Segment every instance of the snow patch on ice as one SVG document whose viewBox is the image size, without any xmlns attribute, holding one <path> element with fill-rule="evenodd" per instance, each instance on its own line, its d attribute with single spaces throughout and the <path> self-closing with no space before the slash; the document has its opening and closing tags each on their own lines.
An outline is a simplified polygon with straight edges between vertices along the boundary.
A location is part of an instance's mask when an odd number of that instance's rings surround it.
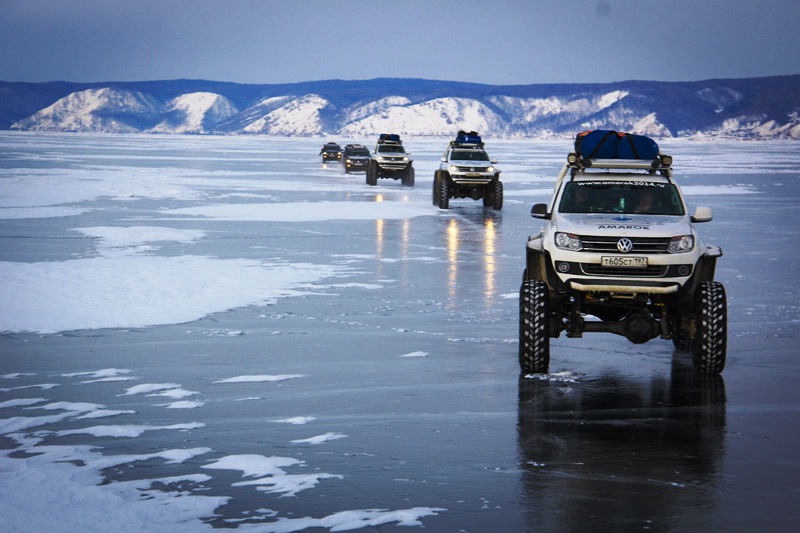
<svg viewBox="0 0 800 533">
<path fill-rule="evenodd" d="M 330 265 L 271 263 L 246 259 L 217 259 L 194 256 L 167 257 L 123 256 L 32 263 L 0 262 L 0 331 L 53 333 L 81 329 L 139 327 L 190 322 L 212 313 L 250 305 L 264 305 L 275 302 L 279 298 L 303 294 L 308 285 L 346 272 L 345 267 Z"/>
<path fill-rule="evenodd" d="M 128 395 L 145 394 L 167 390 L 180 388 L 180 384 L 170 383 L 153 383 L 149 384 L 141 384 L 128 388 L 122 396 Z"/>
<path fill-rule="evenodd" d="M 97 378 L 95 379 L 110 377 L 115 377 L 121 374 L 127 374 L 132 371 L 129 369 L 108 368 L 95 371 L 80 372 L 61 374 L 62 377 L 69 378 L 78 377 Z"/>
<path fill-rule="evenodd" d="M 154 425 L 111 425 L 95 426 L 71 430 L 63 430 L 54 432 L 58 436 L 62 436 L 86 434 L 96 437 L 111 437 L 122 438 L 127 437 L 131 438 L 140 436 L 147 431 L 172 430 L 187 430 L 205 427 L 205 423 L 191 423 L 175 424 L 162 426 Z"/>
<path fill-rule="evenodd" d="M 156 404 L 159 406 L 163 406 L 169 409 L 191 409 L 201 407 L 206 404 L 205 402 L 199 401 L 180 401 L 167 404 Z"/>
<path fill-rule="evenodd" d="M 302 425 L 311 422 L 317 419 L 315 417 L 307 416 L 299 416 L 297 417 L 293 417 L 284 419 L 280 419 L 273 421 L 279 423 L 286 423 L 296 425 Z M 2 404 L 0 404 L 0 407 L 2 407 Z"/>
<path fill-rule="evenodd" d="M 10 524 L 12 529 L 23 524 L 26 531 L 104 531 L 110 533 L 135 530 L 164 531 L 179 533 L 194 533 L 202 528 L 201 519 L 214 516 L 215 509 L 229 501 L 227 497 L 193 495 L 189 498 L 184 490 L 169 491 L 153 489 L 155 485 L 172 486 L 201 483 L 211 478 L 204 475 L 170 477 L 103 484 L 102 470 L 109 467 L 150 460 L 161 459 L 167 464 L 176 464 L 209 452 L 208 447 L 182 450 L 166 450 L 152 454 L 104 456 L 92 446 L 36 446 L 29 450 L 35 454 L 24 460 L 9 458 L 10 453 L 28 450 L 0 450 L 0 500 L 3 504 L 3 523 Z"/>
<path fill-rule="evenodd" d="M 300 518 L 280 518 L 273 523 L 260 525 L 258 531 L 265 533 L 290 533 L 310 528 L 326 528 L 332 531 L 343 531 L 394 523 L 400 526 L 423 526 L 420 518 L 428 516 L 435 516 L 448 510 L 444 508 L 415 507 L 413 508 L 390 511 L 385 509 L 354 510 L 338 512 L 320 519 L 308 517 Z"/>
<path fill-rule="evenodd" d="M 291 442 L 295 444 L 307 444 L 316 445 L 324 443 L 329 441 L 341 439 L 347 437 L 347 435 L 341 433 L 335 432 L 330 432 L 323 434 L 304 439 L 292 440 Z"/>
<path fill-rule="evenodd" d="M 4 402 L 0 402 L 0 409 L 5 408 L 17 407 L 33 405 L 40 403 L 47 400 L 44 398 L 18 398 L 20 399 L 9 400 Z"/>
<path fill-rule="evenodd" d="M 524 375 L 525 379 L 530 379 L 542 381 L 570 383 L 577 383 L 580 377 L 576 374 L 568 371 L 559 372 L 546 374 L 530 374 Z"/>
<path fill-rule="evenodd" d="M 409 353 L 399 356 L 402 357 L 406 357 L 410 358 L 417 357 L 426 357 L 429 355 L 428 352 L 420 351 L 416 351 L 414 352 Z"/>
<path fill-rule="evenodd" d="M 256 479 L 233 483 L 232 486 L 255 486 L 257 490 L 270 493 L 279 493 L 283 496 L 294 496 L 299 492 L 315 487 L 323 479 L 342 479 L 343 476 L 323 473 L 309 474 L 288 474 L 284 469 L 288 467 L 304 465 L 304 461 L 286 457 L 267 457 L 256 454 L 243 454 L 227 456 L 202 467 L 208 469 L 237 470 L 241 471 L 244 477 L 255 477 Z"/>
<path fill-rule="evenodd" d="M 275 382 L 305 377 L 303 374 L 288 374 L 286 375 L 246 375 L 233 377 L 213 382 L 214 384 L 223 383 L 242 383 L 265 382 Z"/>
<path fill-rule="evenodd" d="M 112 255 L 116 253 L 132 252 L 137 253 L 144 243 L 163 242 L 190 242 L 205 237 L 206 232 L 201 230 L 191 230 L 152 226 L 131 226 L 129 227 L 100 227 L 78 228 L 74 230 L 93 238 L 98 239 L 99 243 L 98 247 L 101 255 Z"/>
<path fill-rule="evenodd" d="M 46 218 L 52 218 L 73 216 L 77 216 L 89 212 L 91 209 L 84 208 L 62 207 L 5 207 L 0 209 L 0 219 L 10 220 L 19 219 Z"/>
</svg>

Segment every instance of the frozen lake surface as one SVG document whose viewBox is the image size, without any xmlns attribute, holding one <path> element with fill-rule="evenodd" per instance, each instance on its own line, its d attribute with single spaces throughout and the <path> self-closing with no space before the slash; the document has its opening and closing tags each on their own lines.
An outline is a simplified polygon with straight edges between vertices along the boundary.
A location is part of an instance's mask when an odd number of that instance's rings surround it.
<svg viewBox="0 0 800 533">
<path fill-rule="evenodd" d="M 552 341 L 551 375 L 520 378 L 517 357 L 517 299 L 527 237 L 540 226 L 528 213 L 533 202 L 547 202 L 570 142 L 485 141 L 504 174 L 505 206 L 499 213 L 471 200 L 452 200 L 449 211 L 431 205 L 431 181 L 446 139 L 406 139 L 416 167 L 416 188 L 385 179 L 370 188 L 361 173 L 345 175 L 338 164 L 321 165 L 318 152 L 325 139 L 0 133 L 0 486 L 0 531 L 199 531 L 220 528 L 265 532 L 421 527 L 428 531 L 789 531 L 800 518 L 798 327 L 800 323 L 800 144 L 786 143 L 663 141 L 661 150 L 674 155 L 676 175 L 691 206 L 712 206 L 715 221 L 697 226 L 709 242 L 724 248 L 716 276 L 727 287 L 729 310 L 728 365 L 722 377 L 704 378 L 692 372 L 690 357 L 660 338 L 640 346 L 608 333 Z"/>
</svg>

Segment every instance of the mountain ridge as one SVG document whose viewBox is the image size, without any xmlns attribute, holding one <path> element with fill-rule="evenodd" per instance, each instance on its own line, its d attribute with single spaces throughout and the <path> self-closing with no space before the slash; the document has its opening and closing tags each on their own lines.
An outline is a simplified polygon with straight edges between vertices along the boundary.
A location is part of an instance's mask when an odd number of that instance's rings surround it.
<svg viewBox="0 0 800 533">
<path fill-rule="evenodd" d="M 58 131 L 278 135 L 282 136 L 373 135 L 386 131 L 409 135 L 452 135 L 457 129 L 474 129 L 489 137 L 511 138 L 568 136 L 587 129 L 613 129 L 661 137 L 723 137 L 757 139 L 800 139 L 800 75 L 671 82 L 632 80 L 611 83 L 498 85 L 405 78 L 377 78 L 369 80 L 326 80 L 281 84 L 253 84 L 187 79 L 126 82 L 0 82 L 0 129 L 30 131 Z"/>
</svg>

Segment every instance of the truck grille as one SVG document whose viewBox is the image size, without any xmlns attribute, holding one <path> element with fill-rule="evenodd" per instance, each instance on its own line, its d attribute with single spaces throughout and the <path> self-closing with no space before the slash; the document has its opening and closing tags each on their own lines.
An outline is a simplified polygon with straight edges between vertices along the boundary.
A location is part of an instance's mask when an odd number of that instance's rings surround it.
<svg viewBox="0 0 800 533">
<path fill-rule="evenodd" d="M 459 165 L 455 168 L 457 168 L 458 172 L 465 173 L 487 173 L 486 167 L 463 166 Z"/>
<path fill-rule="evenodd" d="M 581 263 L 581 269 L 585 274 L 595 276 L 634 277 L 663 277 L 667 274 L 668 266 L 664 265 L 658 265 L 641 268 L 623 267 L 605 267 L 599 264 Z"/>
<path fill-rule="evenodd" d="M 633 248 L 628 252 L 634 254 L 667 254 L 670 241 L 670 238 L 629 237 L 633 244 Z M 585 252 L 605 253 L 619 253 L 617 242 L 623 237 L 587 236 L 579 236 Z"/>
</svg>

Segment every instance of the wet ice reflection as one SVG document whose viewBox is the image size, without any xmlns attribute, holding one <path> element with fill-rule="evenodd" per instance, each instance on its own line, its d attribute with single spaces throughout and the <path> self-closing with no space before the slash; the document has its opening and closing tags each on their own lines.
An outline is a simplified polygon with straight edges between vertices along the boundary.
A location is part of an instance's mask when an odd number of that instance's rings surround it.
<svg viewBox="0 0 800 533">
<path fill-rule="evenodd" d="M 495 276 L 496 272 L 495 253 L 495 249 L 496 231 L 494 219 L 487 218 L 485 222 L 484 245 L 484 253 L 483 257 L 484 261 L 485 281 L 484 298 L 488 305 L 492 304 L 496 297 L 496 285 Z"/>
<path fill-rule="evenodd" d="M 455 309 L 466 299 L 480 299 L 485 307 L 490 309 L 497 301 L 497 253 L 496 246 L 498 235 L 498 223 L 494 218 L 466 219 L 455 217 L 448 220 L 446 230 L 447 262 L 448 309 Z M 478 298 L 473 297 L 478 292 Z"/>
<path fill-rule="evenodd" d="M 631 378 L 622 373 L 607 373 L 589 381 L 571 376 L 544 375 L 521 377 L 519 388 L 518 440 L 524 495 L 529 507 L 529 523 L 554 531 L 586 530 L 597 524 L 616 531 L 643 529 L 663 531 L 680 529 L 688 513 L 693 513 L 691 523 L 698 524 L 713 506 L 725 449 L 726 407 L 725 385 L 722 376 L 701 376 L 681 361 L 674 361 L 670 376 L 656 376 L 649 380 Z"/>
</svg>

